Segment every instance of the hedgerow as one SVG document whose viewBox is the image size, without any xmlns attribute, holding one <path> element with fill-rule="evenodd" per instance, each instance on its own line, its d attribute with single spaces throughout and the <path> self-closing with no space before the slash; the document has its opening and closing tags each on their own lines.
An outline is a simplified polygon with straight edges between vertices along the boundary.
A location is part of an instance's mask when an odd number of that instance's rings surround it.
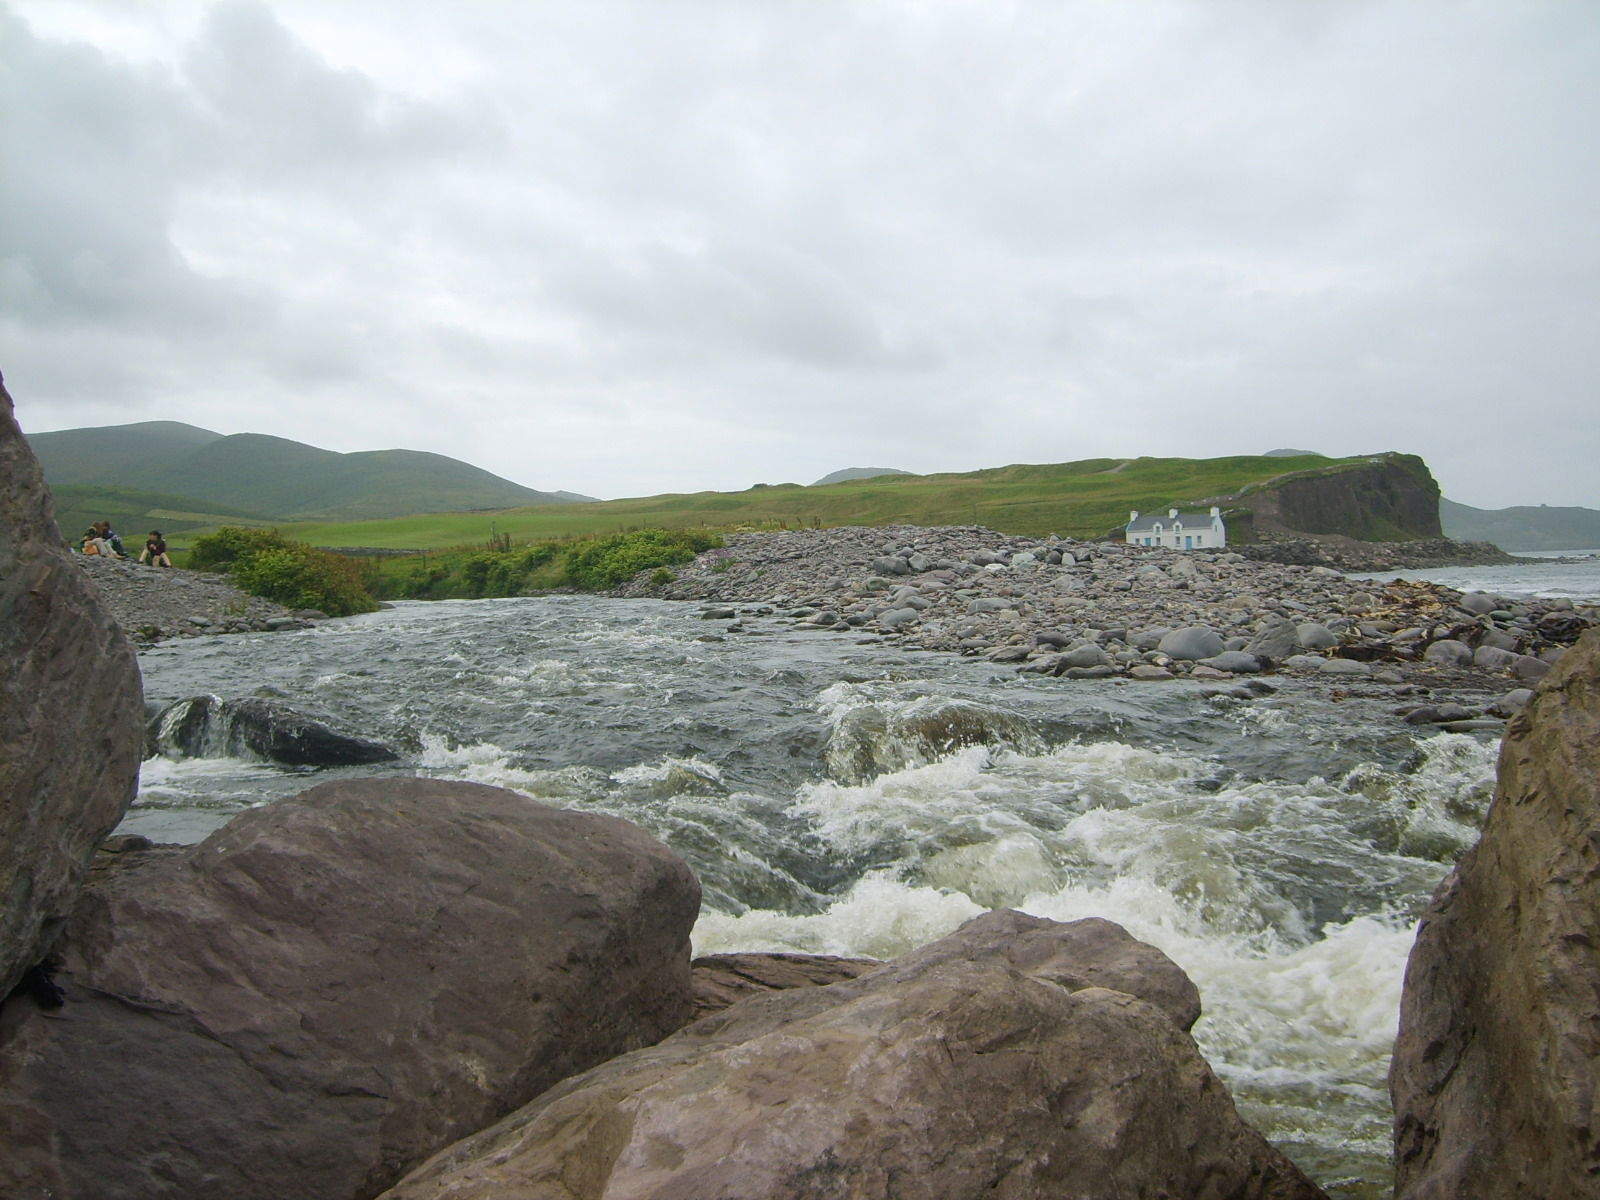
<svg viewBox="0 0 1600 1200">
<path fill-rule="evenodd" d="M 501 597 L 560 590 L 603 591 L 617 587 L 641 571 L 689 562 L 701 551 L 723 545 L 721 536 L 703 531 L 673 531 L 646 529 L 591 539 L 546 542 L 511 550 L 491 549 L 435 557 L 433 561 L 385 582 L 387 594 L 398 597 L 431 599 Z"/>
</svg>

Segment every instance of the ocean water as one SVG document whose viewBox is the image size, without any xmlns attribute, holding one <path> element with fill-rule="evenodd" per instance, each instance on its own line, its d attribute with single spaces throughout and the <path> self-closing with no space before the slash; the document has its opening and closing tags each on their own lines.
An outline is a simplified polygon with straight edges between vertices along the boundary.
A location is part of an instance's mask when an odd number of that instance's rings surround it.
<svg viewBox="0 0 1600 1200">
<path fill-rule="evenodd" d="M 1513 597 L 1565 598 L 1582 604 L 1600 604 L 1600 549 L 1558 552 L 1527 552 L 1515 554 L 1518 563 L 1489 566 L 1437 568 L 1426 570 L 1388 572 L 1368 577 L 1386 580 L 1400 578 L 1435 582 L 1464 591 L 1481 591 Z"/>
<path fill-rule="evenodd" d="M 693 937 L 697 952 L 766 949 L 891 957 L 937 938 L 983 910 L 1006 906 L 1057 919 L 1108 917 L 1171 955 L 1198 983 L 1206 1010 L 1194 1035 L 1248 1117 L 1336 1196 L 1387 1196 L 1390 1117 L 1385 1082 L 1403 972 L 1418 913 L 1450 864 L 1474 839 L 1492 791 L 1497 740 L 1487 735 L 1422 733 L 1394 719 L 1391 696 L 1276 679 L 1277 692 L 1246 701 L 1197 684 L 1050 680 L 981 661 L 901 650 L 871 638 L 796 630 L 777 618 L 745 619 L 753 633 L 731 634 L 687 605 L 565 597 L 413 604 L 300 632 L 167 642 L 140 655 L 147 695 L 159 704 L 197 695 L 265 696 L 401 750 L 401 762 L 349 772 L 462 778 L 512 788 L 549 804 L 623 815 L 680 851 L 702 877 L 706 900 Z M 161 840 L 196 841 L 238 812 L 338 775 L 237 758 L 151 759 L 144 764 L 139 798 L 122 828 Z"/>
</svg>

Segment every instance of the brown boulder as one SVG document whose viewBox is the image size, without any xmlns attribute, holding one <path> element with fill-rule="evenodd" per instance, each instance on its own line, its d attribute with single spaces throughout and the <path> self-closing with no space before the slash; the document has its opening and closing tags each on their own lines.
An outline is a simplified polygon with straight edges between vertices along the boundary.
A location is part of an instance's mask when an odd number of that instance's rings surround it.
<svg viewBox="0 0 1600 1200">
<path fill-rule="evenodd" d="M 62 542 L 39 468 L 14 418 L 12 401 L 0 382 L 0 999 L 45 955 L 75 903 L 96 846 L 118 824 L 135 794 L 142 741 L 143 705 L 140 679 L 133 649 L 98 601 L 92 584 Z"/>
<path fill-rule="evenodd" d="M 371 1196 L 437 1149 L 501 1117 L 564 1077 L 677 1030 L 690 1017 L 689 933 L 698 911 L 699 885 L 681 859 L 637 828 L 615 818 L 550 809 L 512 792 L 468 783 L 399 779 L 335 782 L 240 816 L 198 846 L 132 853 L 90 886 L 62 941 L 59 982 L 67 1000 L 54 1019 L 19 1002 L 6 1011 L 0 1042 L 0 1193 L 10 1200 L 183 1197 L 269 1200 Z"/>
<path fill-rule="evenodd" d="M 997 1200 L 1070 1196 L 1318 1198 L 1322 1193 L 1245 1124 L 1190 1038 L 1162 1009 L 1125 991 L 1067 983 L 1073 928 L 999 912 L 976 920 L 956 935 L 849 981 L 753 997 L 690 1026 L 662 1044 L 622 1057 L 558 1086 L 495 1127 L 436 1156 L 388 1193 L 385 1200 L 727 1200 L 871 1196 L 910 1200 Z M 1126 961 L 1144 959 L 1136 976 L 1179 969 L 1122 933 Z M 1080 972 L 1112 982 L 1119 973 L 1079 963 Z M 1019 956 L 1009 952 L 1019 928 L 1028 944 Z M 1112 945 L 1111 933 L 1097 928 L 1091 941 Z M 1045 968 L 1036 978 L 1018 958 Z"/>
<path fill-rule="evenodd" d="M 1423 920 L 1408 964 L 1390 1082 L 1395 1111 L 1396 1195 L 1402 1198 L 1580 1196 L 1600 1191 L 1600 1093 L 1594 1084 L 1600 1056 L 1600 632 L 1589 632 L 1546 680 L 1506 730 L 1496 792 L 1479 842 L 1439 887 Z"/>
<path fill-rule="evenodd" d="M 794 953 L 741 952 L 696 957 L 692 962 L 693 983 L 696 1019 L 722 1010 L 739 1000 L 755 995 L 798 987 L 824 986 L 862 975 L 883 965 L 880 960 Z"/>
</svg>

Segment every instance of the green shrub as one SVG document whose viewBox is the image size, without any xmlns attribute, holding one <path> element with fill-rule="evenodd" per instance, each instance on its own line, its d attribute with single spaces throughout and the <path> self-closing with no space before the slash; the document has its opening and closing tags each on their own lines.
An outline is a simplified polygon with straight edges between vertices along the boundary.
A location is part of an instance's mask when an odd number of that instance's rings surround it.
<svg viewBox="0 0 1600 1200">
<path fill-rule="evenodd" d="M 583 590 L 606 590 L 620 585 L 642 570 L 690 561 L 700 552 L 722 544 L 721 538 L 709 533 L 653 529 L 615 535 L 575 545 L 566 555 L 566 572 L 571 585 Z"/>
<path fill-rule="evenodd" d="M 508 551 L 463 550 L 438 556 L 430 565 L 386 577 L 386 594 L 421 599 L 501 597 L 565 589 L 596 591 L 617 587 L 641 571 L 656 569 L 651 581 L 659 587 L 675 579 L 668 566 L 690 561 L 700 551 L 722 545 L 722 538 L 712 533 L 645 529 L 595 539 L 551 541 Z"/>
<path fill-rule="evenodd" d="M 226 571 L 242 590 L 292 608 L 316 609 L 336 617 L 375 610 L 378 605 L 368 589 L 362 568 L 348 558 L 282 537 L 277 531 L 226 527 L 195 541 L 187 563 L 192 568 Z"/>
<path fill-rule="evenodd" d="M 282 548 L 291 544 L 274 529 L 223 527 L 212 534 L 196 539 L 189 551 L 187 566 L 192 569 L 226 571 L 237 561 L 248 558 L 264 550 Z"/>
<path fill-rule="evenodd" d="M 674 582 L 676 578 L 675 574 L 666 566 L 658 567 L 652 574 L 650 580 L 651 586 L 661 587 Z"/>
</svg>

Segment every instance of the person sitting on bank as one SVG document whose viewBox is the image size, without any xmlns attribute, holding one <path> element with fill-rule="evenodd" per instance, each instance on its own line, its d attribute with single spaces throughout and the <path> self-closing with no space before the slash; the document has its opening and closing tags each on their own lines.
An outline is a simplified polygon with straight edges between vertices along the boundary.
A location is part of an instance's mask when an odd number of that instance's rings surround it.
<svg viewBox="0 0 1600 1200">
<path fill-rule="evenodd" d="M 92 526 L 85 531 L 80 540 L 79 547 L 82 553 L 89 555 L 96 555 L 114 557 L 115 553 L 108 542 L 101 536 L 97 526 Z"/>
<path fill-rule="evenodd" d="M 172 564 L 168 555 L 167 546 L 159 530 L 152 530 L 149 534 L 144 548 L 139 557 L 141 563 L 148 562 L 152 565 L 158 565 L 170 568 Z"/>
<path fill-rule="evenodd" d="M 110 547 L 110 551 L 118 557 L 124 558 L 128 556 L 119 536 L 114 532 L 109 522 L 103 520 L 96 523 L 93 527 L 97 532 L 99 538 Z"/>
</svg>

